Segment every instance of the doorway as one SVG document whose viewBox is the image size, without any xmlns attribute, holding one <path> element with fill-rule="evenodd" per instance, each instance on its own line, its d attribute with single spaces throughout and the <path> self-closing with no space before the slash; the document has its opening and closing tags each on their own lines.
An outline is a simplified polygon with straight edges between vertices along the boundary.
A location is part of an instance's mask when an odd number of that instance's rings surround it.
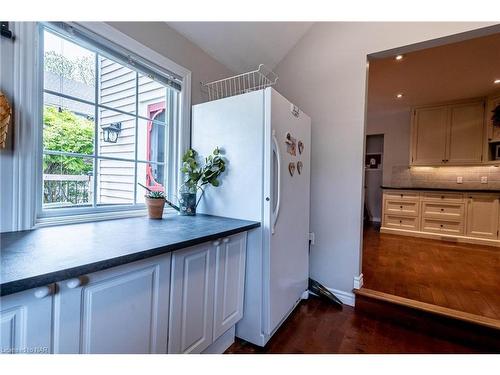
<svg viewBox="0 0 500 375">
<path fill-rule="evenodd" d="M 379 226 L 381 222 L 381 212 L 383 173 L 384 134 L 377 134 L 375 135 L 366 135 L 365 150 L 365 223 Z"/>
<path fill-rule="evenodd" d="M 369 56 L 368 86 L 365 142 L 365 220 L 363 242 L 362 270 L 364 278 L 363 292 L 373 292 L 411 307 L 423 306 L 430 311 L 440 311 L 450 316 L 500 329 L 500 162 L 494 151 L 500 148 L 500 124 L 495 125 L 495 117 L 500 111 L 500 32 L 417 50 L 409 51 L 410 47 Z"/>
</svg>

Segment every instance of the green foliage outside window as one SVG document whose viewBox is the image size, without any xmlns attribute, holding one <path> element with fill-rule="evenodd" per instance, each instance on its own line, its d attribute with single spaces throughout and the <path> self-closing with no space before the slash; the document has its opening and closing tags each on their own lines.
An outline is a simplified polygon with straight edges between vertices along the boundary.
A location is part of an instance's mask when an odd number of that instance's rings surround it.
<svg viewBox="0 0 500 375">
<path fill-rule="evenodd" d="M 93 155 L 94 122 L 85 118 L 76 115 L 70 111 L 64 109 L 60 111 L 56 107 L 44 106 L 44 114 L 43 145 L 45 150 L 72 152 Z M 67 174 L 76 175 L 87 174 L 93 170 L 93 166 L 91 160 L 78 157 L 74 157 L 51 155 L 44 155 L 43 169 L 45 174 Z"/>
</svg>

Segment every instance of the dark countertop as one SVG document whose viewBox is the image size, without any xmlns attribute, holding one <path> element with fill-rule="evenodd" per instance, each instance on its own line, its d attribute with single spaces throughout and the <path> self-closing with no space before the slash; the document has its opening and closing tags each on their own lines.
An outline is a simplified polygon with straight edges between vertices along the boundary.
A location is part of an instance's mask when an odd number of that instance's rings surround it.
<svg viewBox="0 0 500 375">
<path fill-rule="evenodd" d="M 381 188 L 388 190 L 404 190 L 425 191 L 429 191 L 452 192 L 460 192 L 465 193 L 463 192 L 485 193 L 500 193 L 500 189 L 490 189 L 458 188 L 438 188 L 416 187 L 401 187 L 382 185 Z"/>
<path fill-rule="evenodd" d="M 0 277 L 0 295 L 6 295 L 128 263 L 209 241 L 259 227 L 261 223 L 206 215 L 188 216 L 180 216 L 172 214 L 161 220 L 151 220 L 145 217 L 110 220 L 87 223 L 65 225 L 42 228 L 26 231 L 0 233 L 1 260 Z"/>
</svg>

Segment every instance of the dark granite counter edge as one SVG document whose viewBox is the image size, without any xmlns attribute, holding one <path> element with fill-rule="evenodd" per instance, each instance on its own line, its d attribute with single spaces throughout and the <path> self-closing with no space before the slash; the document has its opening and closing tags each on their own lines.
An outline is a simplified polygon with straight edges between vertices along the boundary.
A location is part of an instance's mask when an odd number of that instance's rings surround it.
<svg viewBox="0 0 500 375">
<path fill-rule="evenodd" d="M 107 269 L 126 264 L 178 250 L 214 240 L 260 227 L 261 223 L 255 222 L 241 227 L 187 240 L 164 246 L 141 251 L 135 253 L 104 260 L 68 269 L 64 269 L 54 272 L 46 274 L 4 283 L 0 285 L 0 296 L 8 295 L 26 290 L 43 286 L 60 281 Z"/>
<path fill-rule="evenodd" d="M 404 190 L 427 191 L 442 191 L 466 193 L 468 192 L 473 193 L 500 193 L 500 189 L 470 189 L 438 188 L 416 187 L 402 187 L 386 186 L 382 185 L 381 188 L 387 190 Z"/>
</svg>

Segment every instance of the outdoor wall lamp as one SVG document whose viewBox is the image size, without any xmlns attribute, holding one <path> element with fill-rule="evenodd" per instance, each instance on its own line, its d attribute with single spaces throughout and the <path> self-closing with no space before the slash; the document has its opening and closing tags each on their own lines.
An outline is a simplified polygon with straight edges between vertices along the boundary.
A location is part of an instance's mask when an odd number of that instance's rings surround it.
<svg viewBox="0 0 500 375">
<path fill-rule="evenodd" d="M 103 138 L 104 142 L 112 143 L 116 143 L 118 138 L 118 136 L 121 131 L 121 126 L 122 126 L 121 122 L 118 122 L 114 123 L 102 125 L 100 126 L 103 130 Z"/>
</svg>

